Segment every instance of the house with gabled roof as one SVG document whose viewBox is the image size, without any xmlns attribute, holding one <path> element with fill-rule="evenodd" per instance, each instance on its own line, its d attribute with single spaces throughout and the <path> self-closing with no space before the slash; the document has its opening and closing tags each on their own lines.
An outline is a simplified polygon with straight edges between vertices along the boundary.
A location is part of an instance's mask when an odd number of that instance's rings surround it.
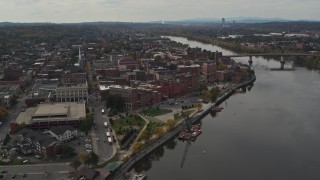
<svg viewBox="0 0 320 180">
<path fill-rule="evenodd" d="M 60 142 L 67 142 L 77 137 L 77 129 L 72 126 L 67 125 L 65 126 L 55 127 L 53 128 L 49 131 L 47 132 L 53 137 Z"/>
</svg>

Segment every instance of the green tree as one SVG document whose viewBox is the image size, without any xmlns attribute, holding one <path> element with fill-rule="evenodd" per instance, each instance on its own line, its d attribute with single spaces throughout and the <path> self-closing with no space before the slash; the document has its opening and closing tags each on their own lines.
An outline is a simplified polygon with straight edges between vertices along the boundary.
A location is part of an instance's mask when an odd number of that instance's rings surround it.
<svg viewBox="0 0 320 180">
<path fill-rule="evenodd" d="M 63 145 L 62 148 L 62 152 L 61 150 L 62 155 L 64 155 L 66 157 L 70 157 L 74 155 L 75 155 L 75 151 L 74 148 L 70 147 L 72 146 L 67 145 Z"/>
<path fill-rule="evenodd" d="M 211 100 L 212 101 L 214 102 L 217 98 L 219 94 L 220 90 L 219 87 L 215 87 L 211 89 L 210 92 L 211 98 L 210 96 Z"/>
<path fill-rule="evenodd" d="M 94 166 L 98 165 L 97 164 L 99 159 L 98 155 L 93 152 L 90 152 L 88 155 L 88 157 L 86 161 L 86 164 Z"/>
<path fill-rule="evenodd" d="M 73 168 L 74 168 L 74 169 L 76 172 L 79 167 L 80 167 L 81 163 L 78 159 L 74 159 L 68 164 Z"/>
<path fill-rule="evenodd" d="M 86 119 L 80 121 L 80 127 L 79 125 L 80 130 L 85 132 L 88 133 L 88 132 L 94 124 L 94 120 L 93 116 L 89 113 L 86 114 Z"/>
</svg>

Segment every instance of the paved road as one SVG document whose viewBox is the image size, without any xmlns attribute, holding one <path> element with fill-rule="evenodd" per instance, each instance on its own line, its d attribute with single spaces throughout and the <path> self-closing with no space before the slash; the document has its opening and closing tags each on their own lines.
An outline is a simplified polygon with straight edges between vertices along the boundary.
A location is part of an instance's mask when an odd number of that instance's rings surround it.
<svg viewBox="0 0 320 180">
<path fill-rule="evenodd" d="M 101 111 L 101 107 L 106 110 L 105 106 L 104 108 L 103 106 L 104 102 L 101 102 L 94 100 L 89 105 L 90 108 L 94 108 L 94 113 L 95 125 L 96 129 L 93 129 L 90 134 L 92 138 L 93 149 L 95 153 L 99 155 L 99 163 L 103 162 L 112 156 L 114 149 L 112 145 L 111 145 L 106 141 L 107 139 L 106 133 L 107 129 L 104 125 L 104 122 L 107 122 L 109 127 L 110 125 L 107 115 L 107 111 L 104 115 Z"/>
<path fill-rule="evenodd" d="M 22 179 L 22 175 L 26 172 L 27 177 L 23 179 L 35 179 L 33 180 L 42 179 L 54 180 L 59 179 L 66 179 L 67 175 L 68 172 L 73 169 L 67 164 L 65 163 L 60 163 L 58 164 L 45 164 L 27 165 L 7 166 L 0 166 L 0 171 L 1 171 L 5 170 L 9 172 L 5 174 L 5 179 L 8 179 L 15 175 L 17 176 L 16 179 Z"/>
<path fill-rule="evenodd" d="M 9 132 L 10 124 L 10 122 L 14 122 L 18 115 L 19 115 L 21 106 L 25 104 L 26 103 L 24 103 L 27 96 L 24 93 L 19 99 L 19 100 L 16 105 L 8 109 L 9 115 L 5 118 L 2 121 L 2 125 L 0 125 L 0 138 L 3 139 L 4 139 L 5 135 Z"/>
</svg>

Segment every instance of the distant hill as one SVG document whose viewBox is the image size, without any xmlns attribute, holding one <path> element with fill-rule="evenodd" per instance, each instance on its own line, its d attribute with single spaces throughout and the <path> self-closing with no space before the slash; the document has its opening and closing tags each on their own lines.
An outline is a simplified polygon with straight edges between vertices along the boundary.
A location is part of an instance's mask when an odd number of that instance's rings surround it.
<svg viewBox="0 0 320 180">
<path fill-rule="evenodd" d="M 258 23 L 277 22 L 299 22 L 303 21 L 310 22 L 320 22 L 316 20 L 292 20 L 280 18 L 269 18 L 251 17 L 231 17 L 229 18 L 225 18 L 226 23 L 233 23 L 234 20 L 236 24 L 237 23 L 247 23 L 245 24 L 252 23 Z M 214 23 L 222 23 L 222 18 L 195 18 L 193 19 L 188 19 L 176 21 L 165 21 L 165 24 L 195 24 Z M 152 23 L 163 23 L 160 21 L 155 21 Z"/>
</svg>

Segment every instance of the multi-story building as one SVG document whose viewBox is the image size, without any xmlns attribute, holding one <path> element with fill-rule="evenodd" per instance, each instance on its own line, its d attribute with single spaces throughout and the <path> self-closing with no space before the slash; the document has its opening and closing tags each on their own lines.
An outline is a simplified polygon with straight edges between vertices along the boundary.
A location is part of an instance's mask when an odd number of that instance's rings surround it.
<svg viewBox="0 0 320 180">
<path fill-rule="evenodd" d="M 138 62 L 134 59 L 131 57 L 125 57 L 121 59 L 118 62 L 118 68 L 120 71 L 125 70 L 129 70 L 134 71 L 132 70 L 138 69 Z"/>
<path fill-rule="evenodd" d="M 75 102 L 86 101 L 88 98 L 88 86 L 86 82 L 85 84 L 67 85 L 58 86 L 56 90 L 56 101 L 59 102 Z"/>
<path fill-rule="evenodd" d="M 57 87 L 56 92 L 56 101 L 61 102 L 77 102 L 85 100 L 87 100 L 88 96 L 88 87 L 86 79 L 86 73 L 70 73 L 68 74 L 62 74 L 60 81 L 60 85 Z"/>
<path fill-rule="evenodd" d="M 85 84 L 86 82 L 86 73 L 65 73 L 67 74 L 62 74 L 61 77 L 60 81 L 62 85 L 66 85 L 81 84 Z"/>
<path fill-rule="evenodd" d="M 59 151 L 61 147 L 60 143 L 55 140 L 51 137 L 43 134 L 41 134 L 30 129 L 24 128 L 17 133 L 17 136 L 20 142 L 22 142 L 21 144 L 25 144 L 23 142 L 27 142 L 29 144 L 25 146 L 21 146 L 22 152 L 24 148 L 28 148 L 28 149 L 32 148 L 35 153 L 40 154 L 46 157 L 52 157 L 56 155 Z"/>
<path fill-rule="evenodd" d="M 180 74 L 184 74 L 185 75 L 184 78 L 179 78 L 185 81 L 183 82 L 188 84 L 188 87 L 192 88 L 191 89 L 191 91 L 197 91 L 199 87 L 200 73 L 200 67 L 199 65 L 195 65 L 187 66 L 181 65 L 177 67 L 179 69 L 177 69 Z"/>
<path fill-rule="evenodd" d="M 133 88 L 126 86 L 110 86 L 106 89 L 108 89 L 108 94 L 113 95 L 118 95 L 122 97 L 125 103 L 125 108 L 128 110 L 133 110 L 137 109 L 141 107 L 150 106 L 154 104 L 159 103 L 161 100 L 162 95 L 158 91 L 142 88 Z"/>
<path fill-rule="evenodd" d="M 202 66 L 202 73 L 207 76 L 211 76 L 214 75 L 215 72 L 217 68 L 215 67 L 217 67 L 215 63 L 204 63 Z"/>
</svg>

